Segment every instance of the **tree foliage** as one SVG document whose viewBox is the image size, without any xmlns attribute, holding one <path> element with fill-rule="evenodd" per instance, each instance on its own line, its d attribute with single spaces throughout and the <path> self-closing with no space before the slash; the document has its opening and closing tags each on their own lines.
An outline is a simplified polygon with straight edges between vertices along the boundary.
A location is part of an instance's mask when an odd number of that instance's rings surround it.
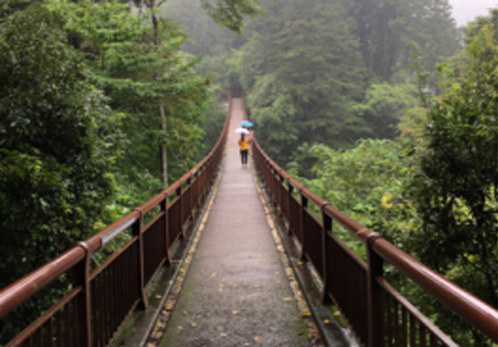
<svg viewBox="0 0 498 347">
<path fill-rule="evenodd" d="M 383 81 L 388 81 L 397 72 L 406 68 L 412 60 L 412 53 L 415 45 L 426 61 L 426 65 L 430 71 L 434 71 L 438 62 L 443 58 L 453 55 L 459 48 L 459 37 L 455 22 L 451 16 L 451 9 L 447 0 L 428 1 L 424 0 L 355 0 L 344 2 L 350 14 L 356 21 L 355 33 L 360 43 L 360 49 L 369 72 Z"/>
<path fill-rule="evenodd" d="M 213 20 L 221 26 L 223 26 L 239 34 L 242 32 L 243 20 L 244 16 L 248 16 L 254 19 L 257 15 L 262 13 L 261 9 L 258 5 L 258 0 L 217 0 L 215 5 L 211 4 L 211 2 L 207 0 L 201 0 L 202 6 Z"/>
<path fill-rule="evenodd" d="M 198 126 L 200 114 L 205 108 L 204 103 L 208 96 L 209 79 L 195 76 L 194 69 L 198 59 L 184 54 L 178 51 L 187 37 L 173 22 L 156 18 L 156 9 L 152 8 L 144 12 L 142 17 L 133 16 L 128 7 L 118 2 L 94 3 L 87 1 L 76 3 L 53 1 L 53 7 L 66 21 L 65 28 L 76 36 L 81 50 L 85 52 L 88 62 L 111 101 L 112 108 L 124 113 L 123 127 L 126 137 L 124 150 L 126 154 L 123 162 L 118 164 L 121 170 L 134 166 L 128 177 L 139 177 L 146 175 L 157 178 L 167 185 L 169 174 L 173 174 L 173 178 L 181 176 L 193 163 L 202 134 Z M 151 25 L 143 25 L 143 19 L 149 18 Z M 156 190 L 159 185 L 153 184 L 150 189 Z M 144 172 L 138 176 L 134 174 L 137 170 Z M 148 1 L 144 5 L 153 6 Z"/>
<path fill-rule="evenodd" d="M 81 67 L 84 57 L 68 45 L 64 34 L 53 23 L 53 17 L 42 7 L 35 5 L 8 18 L 0 25 L 0 131 L 0 238 L 0 253 L 2 257 L 0 264 L 0 289 L 54 258 L 79 240 L 89 237 L 104 205 L 114 190 L 109 173 L 114 154 L 114 139 L 116 132 L 116 118 L 107 106 L 103 93 L 92 85 L 92 80 Z M 4 320 L 0 329 L 0 336 L 8 335 L 17 319 L 12 316 L 7 326 Z M 21 309 L 17 317 L 33 318 L 33 307 L 27 310 Z M 44 306 L 40 302 L 34 314 Z M 44 303 L 50 302 L 50 297 L 46 297 Z"/>
<path fill-rule="evenodd" d="M 351 106 L 353 101 L 360 98 L 363 66 L 355 38 L 351 33 L 352 22 L 348 20 L 344 9 L 341 4 L 324 1 L 291 1 L 268 1 L 264 3 L 268 12 L 253 24 L 252 29 L 254 33 L 242 48 L 239 62 L 240 80 L 244 89 L 249 91 L 248 104 L 251 110 L 251 118 L 258 124 L 257 135 L 264 147 L 275 160 L 285 162 L 300 143 L 317 141 L 333 145 L 352 143 L 358 130 L 362 125 L 362 120 L 353 114 Z"/>
<path fill-rule="evenodd" d="M 299 178 L 303 184 L 317 195 L 330 202 L 341 211 L 399 245 L 406 239 L 406 233 L 418 223 L 412 218 L 405 218 L 410 215 L 407 211 L 413 211 L 413 206 L 403 193 L 403 189 L 409 176 L 410 169 L 407 159 L 403 154 L 402 147 L 398 141 L 373 139 L 365 139 L 357 142 L 355 147 L 347 150 L 336 150 L 322 144 L 316 144 L 312 146 L 304 145 L 300 149 L 304 157 L 313 156 L 316 160 L 311 169 L 312 178 Z M 364 246 L 346 231 L 336 227 L 333 232 L 339 235 L 359 254 L 365 257 Z M 289 171 L 292 175 L 297 177 L 302 168 L 301 161 L 297 160 L 289 164 Z"/>
<path fill-rule="evenodd" d="M 410 188 L 411 197 L 423 222 L 423 228 L 412 232 L 412 246 L 423 262 L 434 268 L 492 305 L 497 308 L 498 236 L 496 232 L 498 226 L 497 203 L 498 166 L 497 115 L 498 85 L 498 44 L 496 30 L 497 10 L 490 16 L 468 26 L 466 50 L 446 63 L 439 66 L 439 87 L 442 93 L 439 97 L 426 100 L 428 122 L 424 132 L 425 146 L 412 151 L 419 166 Z M 459 325 L 454 323 L 445 315 L 439 319 L 451 333 L 459 334 Z M 482 338 L 474 330 L 474 343 L 481 346 Z"/>
<path fill-rule="evenodd" d="M 417 89 L 415 85 L 409 81 L 404 81 L 398 84 L 390 83 L 385 83 L 373 84 L 366 90 L 366 94 L 363 102 L 354 106 L 354 111 L 369 125 L 362 135 L 365 137 L 380 138 L 388 138 L 392 139 L 398 135 L 396 126 L 407 111 L 418 105 L 417 93 Z"/>
</svg>

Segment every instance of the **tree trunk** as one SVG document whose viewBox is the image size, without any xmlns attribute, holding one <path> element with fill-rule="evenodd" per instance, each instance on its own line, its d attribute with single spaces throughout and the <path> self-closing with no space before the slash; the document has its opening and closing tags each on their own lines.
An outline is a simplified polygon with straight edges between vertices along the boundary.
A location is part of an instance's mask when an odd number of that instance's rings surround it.
<svg viewBox="0 0 498 347">
<path fill-rule="evenodd" d="M 161 145 L 159 146 L 160 158 L 160 164 L 161 180 L 164 187 L 168 187 L 168 173 L 167 154 L 167 150 L 165 146 Z M 159 45 L 159 24 L 156 15 L 153 13 L 151 18 L 153 26 L 153 42 L 157 49 Z M 166 118 L 164 110 L 164 105 L 160 102 L 159 107 L 161 129 L 165 134 L 167 129 L 167 125 Z M 155 9 L 155 0 L 150 0 L 150 9 L 153 10 Z M 155 78 L 158 78 L 158 74 L 156 70 L 155 74 Z"/>
<path fill-rule="evenodd" d="M 168 187 L 168 179 L 167 150 L 165 146 L 161 145 L 160 146 L 160 150 L 161 172 L 161 177 L 164 187 Z M 159 107 L 159 111 L 161 119 L 161 129 L 165 134 L 167 130 L 167 126 L 166 117 L 164 111 L 164 106 L 161 104 Z"/>
</svg>

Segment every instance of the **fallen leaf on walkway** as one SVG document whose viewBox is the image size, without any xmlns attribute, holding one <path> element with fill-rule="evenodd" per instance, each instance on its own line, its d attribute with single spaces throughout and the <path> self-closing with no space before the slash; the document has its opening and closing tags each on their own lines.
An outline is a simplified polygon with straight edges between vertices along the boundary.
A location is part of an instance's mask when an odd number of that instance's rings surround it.
<svg viewBox="0 0 498 347">
<path fill-rule="evenodd" d="M 227 337 L 227 334 L 225 333 L 221 333 L 220 336 L 223 337 Z"/>
<path fill-rule="evenodd" d="M 187 315 L 188 312 L 186 311 L 181 312 L 184 314 L 182 315 Z"/>
<path fill-rule="evenodd" d="M 257 337 L 256 335 L 254 338 L 254 342 L 255 340 L 257 342 L 259 339 L 258 335 Z"/>
<path fill-rule="evenodd" d="M 284 301 L 290 301 L 293 299 L 291 297 L 288 297 L 284 298 Z"/>
<path fill-rule="evenodd" d="M 306 311 L 302 313 L 301 316 L 302 317 L 310 317 L 311 315 L 311 313 L 307 311 Z"/>
<path fill-rule="evenodd" d="M 211 276 L 211 277 L 215 277 L 216 275 L 216 273 L 213 273 Z"/>
<path fill-rule="evenodd" d="M 160 295 L 156 295 L 155 298 L 158 299 L 162 298 L 162 296 Z"/>
<path fill-rule="evenodd" d="M 325 324 L 331 323 L 329 322 L 331 321 L 327 319 L 323 321 Z"/>
<path fill-rule="evenodd" d="M 246 343 L 248 342 L 244 343 L 244 346 L 250 346 L 250 343 Z"/>
<path fill-rule="evenodd" d="M 166 302 L 165 309 L 168 311 L 172 311 L 174 309 L 175 301 L 171 300 L 169 300 Z"/>
<path fill-rule="evenodd" d="M 191 325 L 192 327 L 196 327 L 198 325 L 195 323 L 191 323 Z"/>
<path fill-rule="evenodd" d="M 222 284 L 218 285 L 222 288 L 225 286 Z"/>
<path fill-rule="evenodd" d="M 238 311 L 232 311 L 233 316 L 234 315 L 236 315 L 240 312 Z"/>
<path fill-rule="evenodd" d="M 183 330 L 183 327 L 182 326 L 178 326 L 179 331 L 180 330 Z"/>
</svg>

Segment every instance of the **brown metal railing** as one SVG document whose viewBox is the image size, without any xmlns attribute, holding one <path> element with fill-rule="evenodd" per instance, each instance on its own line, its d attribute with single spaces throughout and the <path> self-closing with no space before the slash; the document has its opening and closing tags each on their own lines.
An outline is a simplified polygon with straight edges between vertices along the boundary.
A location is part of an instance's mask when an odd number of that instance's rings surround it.
<svg viewBox="0 0 498 347">
<path fill-rule="evenodd" d="M 498 343 L 498 311 L 457 286 L 383 239 L 380 235 L 366 228 L 335 208 L 329 203 L 314 194 L 288 174 L 270 159 L 255 140 L 253 148 L 254 161 L 272 200 L 278 207 L 289 226 L 289 231 L 298 241 L 301 247 L 302 257 L 311 263 L 323 283 L 323 299 L 330 298 L 340 310 L 360 343 L 371 346 L 457 346 L 454 342 L 383 279 L 383 262 L 388 262 L 401 272 L 410 278 L 422 288 L 487 336 L 494 342 Z M 368 262 L 363 261 L 333 234 L 333 223 L 338 223 L 364 243 L 367 252 Z M 321 212 L 321 218 L 317 219 L 308 206 L 311 201 Z"/>
<path fill-rule="evenodd" d="M 107 346 L 125 320 L 139 304 L 143 307 L 147 306 L 146 288 L 161 267 L 170 263 L 170 250 L 177 239 L 183 235 L 185 222 L 193 217 L 193 212 L 209 189 L 209 185 L 223 156 L 229 122 L 231 97 L 228 92 L 229 106 L 224 128 L 216 144 L 210 153 L 191 170 L 165 190 L 147 202 L 85 241 L 81 242 L 54 260 L 0 291 L 0 319 L 63 274 L 73 274 L 72 290 L 34 322 L 6 345 L 8 346 Z M 130 227 L 132 231 L 132 238 L 95 270 L 90 271 L 90 258 L 92 254 L 116 236 Z M 145 213 L 158 206 L 161 210 L 144 226 L 142 220 Z"/>
</svg>

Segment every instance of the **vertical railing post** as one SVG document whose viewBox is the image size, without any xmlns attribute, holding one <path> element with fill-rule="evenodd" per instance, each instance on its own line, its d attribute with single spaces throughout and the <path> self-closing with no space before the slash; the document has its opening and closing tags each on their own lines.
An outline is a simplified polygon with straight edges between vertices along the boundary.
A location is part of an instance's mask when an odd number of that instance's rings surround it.
<svg viewBox="0 0 498 347">
<path fill-rule="evenodd" d="M 322 264 L 323 278 L 323 282 L 322 303 L 329 303 L 330 299 L 328 295 L 329 290 L 328 281 L 328 270 L 327 239 L 327 233 L 331 233 L 332 231 L 333 220 L 323 209 L 331 203 L 325 202 L 321 205 L 322 221 Z"/>
<path fill-rule="evenodd" d="M 204 167 L 202 175 L 203 175 L 202 186 L 202 194 L 204 199 L 206 198 L 207 194 L 207 189 L 209 181 L 209 160 L 205 163 Z"/>
<path fill-rule="evenodd" d="M 137 236 L 138 244 L 138 260 L 139 278 L 139 282 L 140 304 L 142 307 L 142 309 L 146 309 L 148 305 L 148 302 L 145 289 L 145 281 L 144 250 L 144 246 L 142 229 L 142 225 L 143 211 L 138 208 L 133 209 L 139 212 L 140 215 L 138 219 L 133 223 L 132 228 L 132 232 L 133 236 Z"/>
<path fill-rule="evenodd" d="M 287 205 L 288 215 L 288 228 L 287 233 L 289 234 L 291 234 L 296 231 L 292 231 L 291 224 L 291 201 L 294 187 L 292 183 L 291 183 L 289 179 L 287 179 L 288 193 L 288 201 Z"/>
<path fill-rule="evenodd" d="M 92 346 L 92 342 L 91 335 L 92 337 L 91 316 L 91 298 L 90 275 L 90 267 L 91 253 L 86 242 L 79 242 L 77 244 L 85 250 L 85 257 L 75 268 L 76 286 L 82 286 L 82 291 L 77 300 L 77 309 L 78 315 L 77 320 L 80 325 L 76 330 L 79 329 L 79 345 L 88 347 Z"/>
<path fill-rule="evenodd" d="M 193 173 L 192 178 L 193 176 L 193 183 L 194 181 L 191 191 L 192 191 L 191 195 L 191 199 L 192 211 L 197 205 L 199 197 L 199 192 L 198 194 L 199 189 L 199 185 L 198 170 L 196 169 Z"/>
<path fill-rule="evenodd" d="M 383 346 L 383 318 L 382 295 L 381 289 L 375 278 L 383 276 L 383 259 L 371 248 L 376 239 L 381 238 L 380 234 L 372 232 L 368 237 L 366 243 L 368 262 L 368 293 L 367 291 L 368 299 L 368 342 L 367 346 L 372 347 Z"/>
<path fill-rule="evenodd" d="M 285 216 L 283 203 L 284 185 L 284 179 L 280 172 L 277 171 L 277 180 L 279 195 L 277 200 L 277 204 L 279 209 L 279 217 Z"/>
<path fill-rule="evenodd" d="M 301 200 L 300 209 L 301 216 L 300 221 L 300 233 L 302 241 L 301 257 L 300 255 L 301 260 L 306 260 L 306 247 L 305 226 L 305 222 L 304 224 L 305 219 L 306 209 L 308 206 L 308 200 L 303 193 L 301 188 L 299 191 Z"/>
<path fill-rule="evenodd" d="M 170 246 L 169 243 L 170 238 L 169 233 L 169 226 L 168 211 L 167 207 L 168 201 L 168 196 L 165 195 L 163 200 L 161 201 L 160 206 L 161 211 L 164 213 L 163 217 L 165 226 L 164 230 L 165 236 L 164 248 L 165 260 L 164 266 L 169 266 L 171 263 L 171 259 L 169 251 Z"/>
<path fill-rule="evenodd" d="M 179 210 L 180 222 L 180 237 L 183 238 L 185 237 L 184 233 L 183 222 L 183 213 L 184 215 L 183 206 L 183 199 L 182 186 L 180 183 L 180 185 L 176 190 L 176 195 L 178 196 L 179 200 L 179 204 L 180 212 Z"/>
<path fill-rule="evenodd" d="M 200 200 L 204 201 L 205 196 L 205 192 L 207 185 L 206 180 L 206 176 L 208 168 L 208 162 L 205 162 L 202 168 L 201 174 L 199 176 L 199 188 Z"/>
<path fill-rule="evenodd" d="M 276 207 L 278 206 L 277 199 L 276 189 L 277 183 L 277 179 L 275 170 L 271 165 L 270 170 L 272 186 L 271 190 L 272 194 L 272 196 L 273 206 Z"/>
<path fill-rule="evenodd" d="M 192 176 L 190 176 L 187 180 L 186 182 L 188 191 L 189 191 L 189 203 L 187 207 L 188 211 L 187 210 L 188 215 L 188 219 L 191 220 L 193 219 L 192 198 L 192 189 L 193 191 L 192 182 Z"/>
</svg>

